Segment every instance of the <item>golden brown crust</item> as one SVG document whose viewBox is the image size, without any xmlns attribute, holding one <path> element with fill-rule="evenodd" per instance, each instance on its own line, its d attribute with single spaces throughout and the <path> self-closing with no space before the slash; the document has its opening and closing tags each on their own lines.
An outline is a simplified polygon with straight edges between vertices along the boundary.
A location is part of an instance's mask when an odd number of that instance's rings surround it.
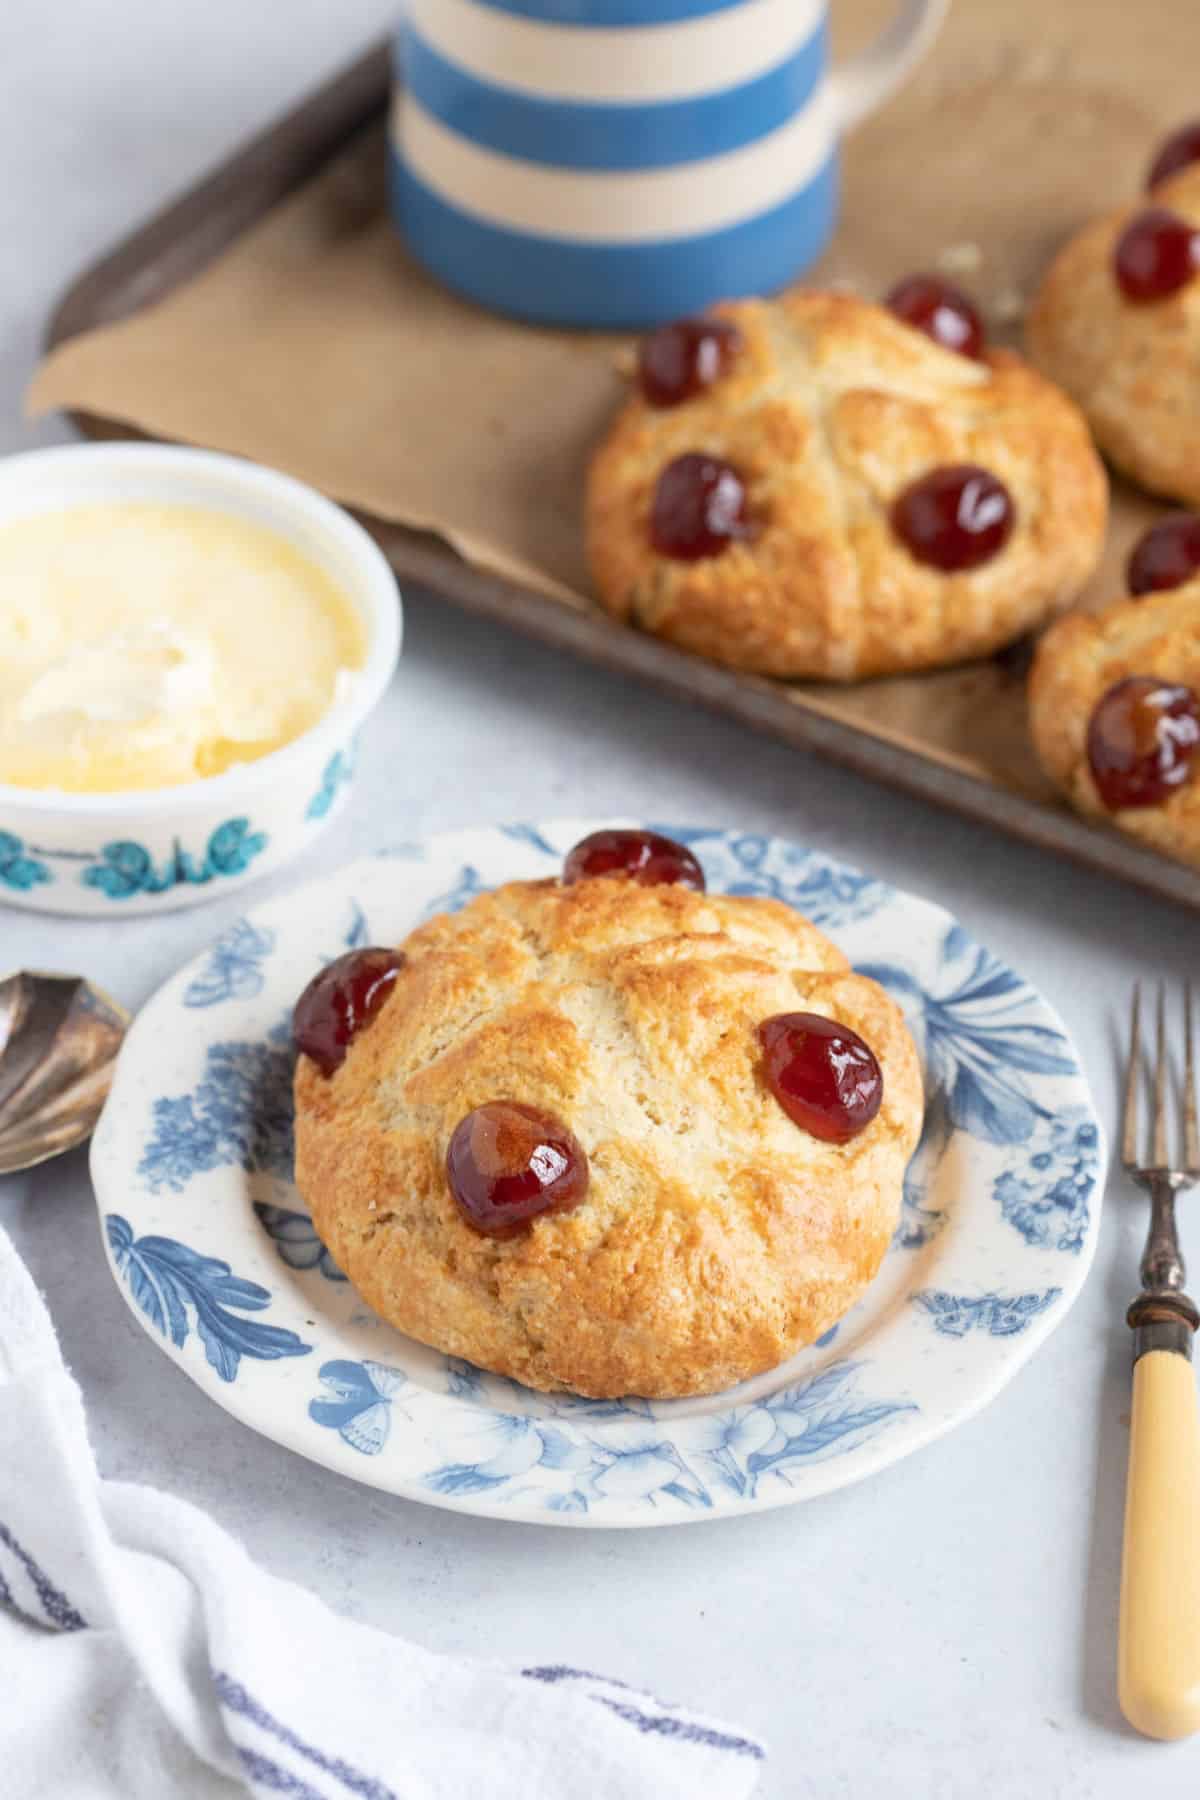
<svg viewBox="0 0 1200 1800">
<path fill-rule="evenodd" d="M 1096 703 L 1107 689 L 1127 676 L 1148 675 L 1200 689 L 1200 583 L 1200 578 L 1182 587 L 1133 600 L 1120 600 L 1097 614 L 1077 613 L 1058 621 L 1040 641 L 1030 675 L 1029 698 L 1030 724 L 1035 750 L 1048 773 L 1082 814 L 1103 819 L 1176 859 L 1200 868 L 1200 782 L 1191 781 L 1160 804 L 1110 813 L 1100 800 L 1088 765 L 1086 743 L 1089 722 Z"/>
<path fill-rule="evenodd" d="M 993 352 L 985 365 L 943 349 L 883 309 L 851 296 L 796 289 L 775 300 L 734 303 L 715 309 L 738 323 L 745 345 L 729 372 L 706 393 L 675 408 L 655 409 L 634 390 L 593 458 L 587 489 L 587 548 L 599 596 L 614 615 L 717 661 L 775 676 L 844 680 L 945 664 L 992 652 L 1069 604 L 1099 563 L 1107 515 L 1107 482 L 1083 421 L 1073 404 L 1014 354 Z M 975 571 L 950 576 L 916 561 L 890 530 L 888 509 L 901 488 L 938 465 L 977 461 L 1006 483 L 1014 500 L 1017 524 L 1005 549 Z M 648 523 L 657 476 L 673 457 L 696 450 L 727 458 L 744 476 L 757 535 L 691 564 L 660 556 L 651 547 Z"/>
<path fill-rule="evenodd" d="M 1149 490 L 1200 506 L 1200 278 L 1162 300 L 1141 304 L 1126 299 L 1113 276 L 1112 259 L 1117 237 L 1131 218 L 1150 203 L 1144 197 L 1089 224 L 1061 249 L 1045 277 L 1027 321 L 1027 342 L 1032 358 L 1082 406 L 1100 448 L 1116 466 Z M 1200 166 L 1193 166 L 1155 189 L 1152 204 L 1166 207 L 1200 227 Z"/>
<path fill-rule="evenodd" d="M 329 1080 L 304 1056 L 297 1069 L 296 1179 L 324 1242 L 371 1307 L 408 1335 L 533 1386 L 604 1397 L 715 1392 L 785 1359 L 841 1317 L 875 1275 L 898 1220 L 904 1170 L 919 1134 L 923 1100 L 917 1055 L 897 1006 L 809 923 L 778 902 L 595 879 L 566 888 L 555 882 L 511 883 L 421 927 L 405 942 L 407 960 L 384 1007 Z M 482 1237 L 463 1220 L 447 1188 L 443 1157 L 452 1129 L 476 1105 L 508 1096 L 560 1115 L 588 1152 L 592 1182 L 576 1212 L 544 1216 L 511 1240 Z M 838 1017 L 870 1042 L 884 1071 L 884 1105 L 867 1130 L 844 1147 L 819 1142 L 788 1120 L 763 1081 L 755 1026 L 773 1013 L 804 1009 Z"/>
</svg>

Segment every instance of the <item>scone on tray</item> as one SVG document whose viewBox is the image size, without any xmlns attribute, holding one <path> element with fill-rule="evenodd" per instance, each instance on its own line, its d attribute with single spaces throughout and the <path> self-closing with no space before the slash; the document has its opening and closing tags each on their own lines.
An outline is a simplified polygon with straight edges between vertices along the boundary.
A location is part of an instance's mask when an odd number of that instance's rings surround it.
<svg viewBox="0 0 1200 1800">
<path fill-rule="evenodd" d="M 1200 763 L 1200 520 L 1184 515 L 1167 520 L 1147 534 L 1129 562 L 1134 597 L 1117 601 L 1096 614 L 1078 613 L 1058 621 L 1040 640 L 1030 674 L 1029 709 L 1032 740 L 1043 767 L 1080 813 L 1103 819 L 1175 859 L 1200 868 Z M 1164 585 L 1172 572 L 1181 585 Z"/>
<path fill-rule="evenodd" d="M 320 1235 L 357 1290 L 382 1318 L 422 1342 L 543 1390 L 659 1397 L 712 1393 L 777 1364 L 814 1340 L 853 1305 L 876 1274 L 899 1219 L 904 1172 L 920 1132 L 924 1099 L 916 1051 L 896 1003 L 799 914 L 769 898 L 707 895 L 691 854 L 668 843 L 650 858 L 621 832 L 573 853 L 560 880 L 509 883 L 417 928 L 399 949 L 352 953 L 318 977 L 297 1006 L 296 1179 Z"/>
<path fill-rule="evenodd" d="M 711 317 L 665 328 L 643 347 L 640 374 L 591 463 L 586 496 L 587 549 L 599 598 L 613 615 L 716 661 L 767 675 L 848 680 L 943 665 L 993 652 L 1069 605 L 1098 565 L 1107 517 L 1107 479 L 1076 405 L 1011 352 L 959 353 L 886 309 L 847 294 L 794 289 L 776 298 L 718 306 Z"/>
<path fill-rule="evenodd" d="M 1110 212 L 1086 226 L 1059 251 L 1043 282 L 1027 319 L 1027 344 L 1035 362 L 1082 406 L 1100 448 L 1116 467 L 1148 490 L 1200 506 L 1200 391 L 1196 379 L 1200 354 L 1200 165 L 1194 162 L 1155 187 L 1146 199 Z"/>
</svg>

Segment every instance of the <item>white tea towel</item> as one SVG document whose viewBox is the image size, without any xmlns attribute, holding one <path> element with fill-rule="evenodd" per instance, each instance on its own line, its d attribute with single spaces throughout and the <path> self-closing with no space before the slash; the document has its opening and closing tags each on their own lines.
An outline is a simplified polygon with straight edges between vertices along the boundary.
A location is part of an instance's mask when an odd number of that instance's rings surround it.
<svg viewBox="0 0 1200 1800">
<path fill-rule="evenodd" d="M 248 1792 L 265 1800 L 725 1800 L 743 1800 L 755 1787 L 764 1752 L 755 1739 L 623 1685 L 562 1665 L 509 1670 L 446 1657 L 333 1614 L 305 1590 L 267 1574 L 202 1511 L 163 1492 L 99 1478 L 88 1440 L 80 1391 L 64 1365 L 46 1308 L 6 1234 L 0 1229 L 0 1796 L 14 1800 L 229 1800 Z"/>
</svg>

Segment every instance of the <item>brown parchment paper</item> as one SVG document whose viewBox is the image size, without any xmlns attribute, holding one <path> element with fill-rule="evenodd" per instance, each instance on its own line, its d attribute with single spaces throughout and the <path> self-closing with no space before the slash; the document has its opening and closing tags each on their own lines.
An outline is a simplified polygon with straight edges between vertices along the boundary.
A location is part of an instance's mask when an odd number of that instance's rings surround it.
<svg viewBox="0 0 1200 1800">
<path fill-rule="evenodd" d="M 620 392 L 620 339 L 531 330 L 485 314 L 438 289 L 407 256 L 385 216 L 382 133 L 370 131 L 200 274 L 145 311 L 72 339 L 48 356 L 30 387 L 30 409 L 75 408 L 152 434 L 237 452 L 286 470 L 371 515 L 438 534 L 469 562 L 577 607 L 592 606 L 581 550 L 580 495 L 587 456 Z M 931 59 L 903 95 L 845 145 L 843 217 L 833 249 L 810 280 L 842 282 L 875 296 L 902 272 L 939 264 L 981 298 L 996 341 L 1019 343 L 1019 309 L 1057 243 L 1092 213 L 1136 193 L 1157 137 L 1197 107 L 1193 81 L 1200 45 L 1200 7 L 1192 0 L 959 0 Z M 999 662 L 847 688 L 786 689 L 807 705 L 964 770 L 1057 805 L 1027 743 L 1021 674 Z M 1131 540 L 1160 509 L 1117 484 L 1107 563 L 1084 601 L 1096 604 L 1122 591 L 1121 566 Z M 882 11 L 876 0 L 838 0 L 839 27 L 860 38 Z"/>
</svg>

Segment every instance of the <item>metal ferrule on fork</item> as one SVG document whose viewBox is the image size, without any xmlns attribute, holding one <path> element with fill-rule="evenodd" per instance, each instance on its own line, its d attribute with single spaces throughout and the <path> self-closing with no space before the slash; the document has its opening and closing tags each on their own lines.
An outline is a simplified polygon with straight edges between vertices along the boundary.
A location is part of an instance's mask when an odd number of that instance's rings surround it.
<svg viewBox="0 0 1200 1800">
<path fill-rule="evenodd" d="M 1141 1034 L 1139 989 L 1134 994 L 1130 1055 L 1125 1094 L 1123 1160 L 1129 1175 L 1149 1192 L 1152 1218 L 1140 1267 L 1142 1291 L 1127 1310 L 1127 1321 L 1134 1333 L 1133 1348 L 1134 1361 L 1153 1350 L 1166 1349 L 1191 1360 L 1195 1334 L 1200 1325 L 1200 1312 L 1183 1290 L 1187 1273 L 1178 1238 L 1175 1210 L 1176 1194 L 1200 1180 L 1200 1139 L 1196 1110 L 1192 999 L 1190 985 L 1185 992 L 1185 1061 L 1183 1107 L 1183 1155 L 1180 1163 L 1172 1166 L 1167 1140 L 1167 1102 L 1168 1068 L 1164 989 L 1158 990 L 1153 1131 L 1150 1159 L 1144 1164 L 1138 1154 L 1138 1100 Z"/>
</svg>

